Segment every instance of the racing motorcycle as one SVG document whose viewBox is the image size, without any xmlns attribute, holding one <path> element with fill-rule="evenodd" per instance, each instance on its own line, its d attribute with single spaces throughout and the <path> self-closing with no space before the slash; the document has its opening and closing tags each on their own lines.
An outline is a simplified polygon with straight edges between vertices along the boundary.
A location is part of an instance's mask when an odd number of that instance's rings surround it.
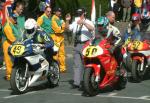
<svg viewBox="0 0 150 103">
<path fill-rule="evenodd" d="M 129 64 L 127 65 L 131 65 L 127 67 L 127 69 L 130 73 L 131 71 L 131 76 L 134 81 L 137 82 L 141 82 L 141 81 L 143 78 L 146 72 L 150 66 L 150 41 L 148 40 L 143 40 L 145 41 L 139 40 L 128 40 L 128 42 L 129 42 L 127 46 L 122 49 L 125 51 L 124 55 L 125 55 L 129 58 L 126 58 L 126 61 L 129 60 L 131 61 L 127 63 Z"/>
<path fill-rule="evenodd" d="M 110 52 L 109 49 L 111 45 L 107 42 L 107 39 L 99 40 L 101 39 L 93 39 L 95 40 L 91 40 L 85 44 L 82 52 L 83 56 L 84 66 L 85 64 L 85 69 L 83 79 L 83 83 L 85 92 L 90 96 L 93 96 L 98 94 L 99 92 L 99 90 L 103 90 L 108 87 L 112 88 L 113 89 L 121 89 L 125 88 L 127 82 L 127 78 L 126 76 L 127 74 L 125 69 L 124 68 L 123 62 L 119 63 L 121 64 L 119 65 L 114 57 Z"/>
<path fill-rule="evenodd" d="M 54 87 L 58 85 L 60 76 L 59 66 L 56 60 L 51 59 L 51 61 L 48 61 L 45 56 L 45 48 L 41 45 L 43 44 L 38 44 L 32 43 L 32 40 L 28 39 L 26 40 L 21 42 L 17 42 L 11 45 L 9 49 L 10 49 L 10 54 L 14 59 L 14 63 L 11 76 L 10 84 L 12 89 L 14 93 L 21 94 L 27 92 L 28 89 L 39 81 L 39 82 L 43 80 L 47 81 L 48 80 L 49 86 L 50 86 Z M 47 77 L 47 80 L 46 79 Z"/>
</svg>

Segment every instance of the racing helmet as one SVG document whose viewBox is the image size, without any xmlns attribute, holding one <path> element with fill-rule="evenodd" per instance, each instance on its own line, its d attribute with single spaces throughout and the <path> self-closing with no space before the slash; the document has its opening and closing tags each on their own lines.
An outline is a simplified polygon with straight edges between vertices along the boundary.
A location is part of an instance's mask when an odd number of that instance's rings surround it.
<svg viewBox="0 0 150 103">
<path fill-rule="evenodd" d="M 108 32 L 108 28 L 107 27 L 109 23 L 109 19 L 106 17 L 99 17 L 97 20 L 97 28 L 99 33 L 103 35 L 107 33 Z"/>
<path fill-rule="evenodd" d="M 132 14 L 132 21 L 140 20 L 140 14 L 139 13 L 136 13 Z"/>
<path fill-rule="evenodd" d="M 148 10 L 144 9 L 142 14 L 140 15 L 144 18 L 142 19 L 149 19 L 150 18 Z"/>
<path fill-rule="evenodd" d="M 31 18 L 30 18 L 26 20 L 24 26 L 28 35 L 33 36 L 36 32 L 37 24 L 35 20 Z"/>
</svg>

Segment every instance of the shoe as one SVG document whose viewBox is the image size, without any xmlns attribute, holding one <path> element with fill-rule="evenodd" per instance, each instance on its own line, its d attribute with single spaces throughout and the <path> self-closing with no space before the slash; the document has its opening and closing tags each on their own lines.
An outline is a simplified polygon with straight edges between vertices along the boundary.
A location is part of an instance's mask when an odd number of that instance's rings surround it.
<svg viewBox="0 0 150 103">
<path fill-rule="evenodd" d="M 78 85 L 72 84 L 71 90 L 72 89 L 79 89 L 81 87 Z"/>
<path fill-rule="evenodd" d="M 7 81 L 10 81 L 10 76 L 6 76 L 3 78 Z"/>
<path fill-rule="evenodd" d="M 80 85 L 78 90 L 80 91 L 84 91 L 84 89 L 83 80 L 82 82 L 81 80 Z"/>
<path fill-rule="evenodd" d="M 64 70 L 60 70 L 60 73 L 66 73 L 68 71 Z"/>
<path fill-rule="evenodd" d="M 79 91 L 84 91 L 84 87 L 83 86 L 79 86 L 79 90 L 78 88 Z"/>
</svg>

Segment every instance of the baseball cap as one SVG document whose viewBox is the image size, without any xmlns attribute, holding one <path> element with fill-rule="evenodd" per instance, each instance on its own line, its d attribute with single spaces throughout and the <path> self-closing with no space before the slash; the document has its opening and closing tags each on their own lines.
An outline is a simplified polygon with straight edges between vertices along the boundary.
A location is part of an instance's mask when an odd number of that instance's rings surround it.
<svg viewBox="0 0 150 103">
<path fill-rule="evenodd" d="M 76 14 L 77 12 L 77 16 L 81 16 L 83 13 L 86 14 L 86 12 L 85 8 L 79 8 L 78 10 L 77 8 Z"/>
</svg>

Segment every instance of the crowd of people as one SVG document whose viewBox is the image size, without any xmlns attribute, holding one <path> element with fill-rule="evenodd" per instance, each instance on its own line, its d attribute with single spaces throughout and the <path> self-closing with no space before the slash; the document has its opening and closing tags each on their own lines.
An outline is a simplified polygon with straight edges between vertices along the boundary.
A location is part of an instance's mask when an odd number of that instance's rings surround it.
<svg viewBox="0 0 150 103">
<path fill-rule="evenodd" d="M 129 22 L 131 20 L 131 16 L 133 13 L 137 13 L 141 15 L 141 18 L 148 17 L 146 16 L 150 15 L 150 0 L 110 0 L 109 6 L 110 10 L 114 11 L 117 17 L 118 21 Z"/>
<path fill-rule="evenodd" d="M 60 72 L 66 72 L 65 54 L 64 41 L 64 36 L 63 34 L 65 30 L 69 30 L 76 34 L 74 49 L 74 70 L 73 85 L 72 83 L 73 88 L 80 88 L 82 84 L 81 82 L 84 68 L 82 58 L 82 52 L 83 46 L 88 40 L 92 38 L 93 34 L 97 28 L 98 33 L 102 35 L 105 38 L 109 38 L 109 42 L 113 43 L 113 45 L 111 49 L 110 47 L 110 52 L 114 53 L 113 52 L 119 44 L 121 42 L 121 38 L 120 31 L 114 26 L 113 25 L 115 21 L 115 16 L 117 16 L 119 11 L 115 5 L 117 4 L 114 4 L 120 1 L 118 0 L 110 0 L 110 5 L 111 11 L 108 11 L 104 17 L 97 18 L 97 22 L 94 26 L 93 22 L 86 18 L 87 13 L 85 9 L 86 8 L 79 8 L 77 11 L 76 16 L 74 21 L 70 24 L 71 16 L 70 14 L 67 14 L 64 21 L 61 17 L 62 10 L 59 6 L 53 10 L 50 6 L 46 6 L 44 9 L 44 13 L 38 17 L 36 22 L 33 18 L 28 18 L 25 22 L 25 18 L 22 14 L 22 13 L 24 9 L 24 3 L 19 1 L 20 2 L 16 2 L 14 9 L 12 9 L 12 13 L 8 8 L 9 5 L 14 3 L 10 2 L 7 2 L 7 8 L 5 8 L 6 2 L 1 1 L 1 5 L 4 6 L 0 8 L 3 12 L 4 9 L 8 9 L 8 10 L 5 16 L 7 16 L 5 20 L 2 20 L 4 15 L 0 12 L 1 17 L 2 29 L 1 31 L 3 48 L 4 58 L 4 59 L 6 66 L 6 74 L 5 78 L 6 80 L 10 80 L 11 73 L 13 64 L 12 60 L 9 54 L 8 55 L 8 50 L 9 46 L 13 44 L 15 42 L 23 37 L 24 37 L 24 32 L 29 35 L 34 37 L 35 33 L 37 35 L 41 35 L 42 38 L 47 47 L 51 47 L 55 44 L 51 43 L 50 42 L 51 37 L 54 42 L 55 43 L 59 44 L 59 49 L 58 53 L 54 57 L 59 63 L 60 68 Z M 139 25 L 141 21 L 139 21 L 145 17 L 145 12 L 147 12 L 148 17 L 149 15 L 149 5 L 150 0 L 121 0 L 121 2 L 123 9 L 123 16 L 122 20 L 125 21 L 132 21 L 132 23 L 127 29 L 125 33 L 125 39 L 129 37 L 127 36 L 132 33 L 138 34 L 140 34 L 136 32 L 140 31 L 140 29 Z M 130 18 L 130 16 L 132 5 L 134 8 L 134 12 Z M 42 32 L 41 31 L 46 33 L 49 36 L 40 34 Z M 112 35 L 116 38 L 115 40 L 111 39 Z M 36 42 L 40 42 L 38 39 Z M 52 12 L 54 13 L 52 16 Z M 40 32 L 39 30 L 40 27 Z"/>
</svg>

